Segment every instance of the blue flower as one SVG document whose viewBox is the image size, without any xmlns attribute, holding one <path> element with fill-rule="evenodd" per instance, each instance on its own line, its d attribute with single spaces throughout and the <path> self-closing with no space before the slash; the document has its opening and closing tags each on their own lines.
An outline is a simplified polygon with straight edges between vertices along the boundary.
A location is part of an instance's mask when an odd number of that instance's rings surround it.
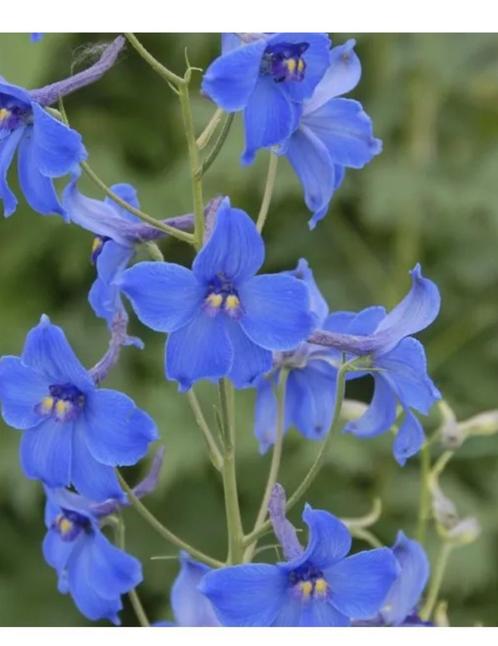
<svg viewBox="0 0 498 646">
<path fill-rule="evenodd" d="M 115 624 L 120 624 L 118 613 L 122 608 L 121 595 L 135 588 L 142 580 L 142 569 L 139 561 L 111 544 L 100 530 L 100 516 L 96 516 L 92 511 L 92 503 L 83 497 L 63 489 L 47 490 L 47 502 L 45 512 L 45 522 L 48 530 L 43 543 L 43 554 L 48 564 L 56 570 L 58 577 L 58 589 L 63 594 L 70 594 L 81 613 L 90 620 L 108 619 Z"/>
<path fill-rule="evenodd" d="M 43 38 L 44 37 L 44 33 L 38 32 L 40 33 L 31 33 L 30 35 L 30 39 L 32 43 L 40 42 Z"/>
<path fill-rule="evenodd" d="M 203 78 L 202 89 L 217 105 L 227 112 L 244 111 L 246 145 L 242 158 L 243 164 L 252 162 L 258 148 L 272 146 L 283 142 L 297 126 L 302 101 L 310 97 L 328 67 L 330 42 L 326 34 L 312 33 L 279 33 L 270 36 L 262 34 L 225 35 L 222 41 L 222 55 L 209 66 Z"/>
<path fill-rule="evenodd" d="M 326 215 L 331 198 L 343 179 L 346 168 L 361 168 L 382 150 L 382 142 L 373 136 L 372 121 L 364 111 L 360 103 L 354 100 L 337 97 L 350 91 L 357 85 L 361 75 L 361 67 L 360 62 L 354 50 L 355 40 L 349 40 L 345 44 L 333 48 L 330 53 L 330 66 L 309 100 L 304 101 L 298 127 L 281 147 L 280 154 L 285 154 L 302 183 L 305 195 L 305 203 L 313 215 L 309 223 L 311 229 Z"/>
<path fill-rule="evenodd" d="M 7 356 L 0 358 L 0 396 L 3 418 L 6 424 L 23 431 L 20 449 L 21 464 L 26 475 L 30 478 L 42 480 L 48 487 L 61 487 L 73 484 L 81 494 L 93 500 L 123 497 L 113 467 L 120 465 L 133 465 L 146 453 L 149 443 L 157 438 L 157 430 L 150 416 L 138 408 L 130 398 L 114 390 L 97 388 L 88 371 L 82 366 L 67 341 L 62 329 L 56 326 L 44 315 L 39 324 L 28 333 L 21 357 Z"/>
<path fill-rule="evenodd" d="M 80 162 L 86 158 L 86 153 L 80 134 L 56 119 L 43 109 L 40 104 L 32 99 L 30 93 L 19 87 L 9 84 L 0 78 L 0 200 L 3 200 L 5 218 L 16 212 L 17 200 L 7 182 L 7 174 L 17 149 L 18 151 L 18 172 L 20 187 L 30 207 L 43 215 L 54 214 L 65 215 L 56 193 L 52 179 L 63 176 L 75 170 Z"/>
<path fill-rule="evenodd" d="M 377 615 L 398 573 L 398 565 L 390 549 L 382 548 L 362 552 L 346 557 L 351 547 L 351 537 L 345 525 L 330 513 L 306 506 L 302 518 L 309 527 L 310 535 L 306 549 L 289 560 L 275 565 L 259 563 L 227 567 L 207 573 L 198 588 L 210 600 L 221 623 L 226 626 L 349 626 L 354 619 L 367 619 Z"/>
<path fill-rule="evenodd" d="M 218 209 L 214 230 L 211 237 L 195 258 L 191 271 L 177 264 L 157 262 L 142 262 L 123 273 L 122 290 L 130 299 L 139 319 L 146 325 L 157 331 L 170 333 L 166 349 L 166 376 L 179 382 L 181 390 L 187 390 L 199 379 L 216 380 L 227 375 L 238 388 L 248 385 L 254 378 L 270 369 L 272 364 L 272 350 L 290 350 L 308 336 L 315 323 L 309 311 L 307 287 L 293 277 L 281 275 L 254 276 L 264 261 L 264 243 L 253 222 L 245 212 L 232 208 L 227 197 Z"/>
</svg>

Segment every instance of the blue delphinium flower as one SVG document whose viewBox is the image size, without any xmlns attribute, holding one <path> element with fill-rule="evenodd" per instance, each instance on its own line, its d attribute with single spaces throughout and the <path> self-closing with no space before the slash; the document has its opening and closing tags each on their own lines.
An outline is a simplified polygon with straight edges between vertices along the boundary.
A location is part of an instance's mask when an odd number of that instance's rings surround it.
<svg viewBox="0 0 498 646">
<path fill-rule="evenodd" d="M 269 370 L 272 364 L 272 350 L 286 350 L 294 347 L 308 336 L 314 326 L 314 320 L 309 311 L 309 297 L 305 285 L 293 277 L 281 275 L 255 275 L 264 261 L 264 243 L 253 222 L 244 211 L 232 208 L 227 197 L 218 209 L 213 234 L 195 258 L 191 271 L 182 266 L 163 262 L 142 262 L 124 271 L 121 289 L 130 299 L 139 319 L 146 325 L 157 331 L 169 333 L 166 351 L 166 376 L 179 382 L 181 390 L 187 390 L 198 379 L 216 380 L 227 375 L 238 388 L 248 385 L 255 377 Z"/>
<path fill-rule="evenodd" d="M 90 374 L 80 363 L 66 339 L 62 329 L 56 326 L 44 315 L 39 324 L 28 333 L 21 357 L 5 356 L 0 359 L 0 396 L 3 419 L 9 425 L 24 432 L 21 440 L 20 453 L 22 467 L 28 477 L 41 480 L 50 487 L 60 487 L 73 484 L 82 495 L 94 500 L 122 497 L 122 493 L 112 466 L 135 464 L 146 452 L 149 443 L 157 438 L 157 430 L 150 416 L 138 408 L 130 398 L 114 390 L 97 388 Z"/>
<path fill-rule="evenodd" d="M 381 548 L 362 552 L 346 557 L 351 547 L 351 537 L 345 525 L 330 513 L 306 506 L 302 517 L 309 528 L 310 534 L 308 544 L 304 552 L 294 539 L 289 546 L 283 545 L 287 561 L 275 565 L 259 563 L 234 566 L 213 570 L 205 575 L 199 587 L 200 591 L 210 600 L 222 625 L 231 626 L 350 626 L 353 619 L 366 619 L 377 615 L 397 575 L 398 566 L 391 549 Z"/>
<path fill-rule="evenodd" d="M 141 565 L 139 561 L 111 544 L 103 534 L 100 528 L 101 515 L 96 515 L 92 510 L 92 503 L 83 497 L 63 489 L 47 490 L 47 502 L 45 512 L 45 522 L 48 530 L 43 543 L 43 554 L 48 564 L 56 570 L 58 577 L 58 588 L 61 593 L 70 594 L 81 613 L 90 620 L 108 619 L 115 624 L 121 624 L 118 614 L 122 607 L 121 596 L 136 587 L 143 579 Z"/>
<path fill-rule="evenodd" d="M 44 215 L 51 214 L 63 215 L 63 210 L 54 188 L 53 178 L 63 176 L 75 170 L 80 162 L 86 158 L 86 153 L 80 134 L 56 119 L 43 109 L 40 104 L 33 100 L 29 92 L 0 78 L 0 198 L 4 204 L 4 214 L 6 218 L 16 211 L 17 201 L 7 182 L 7 174 L 17 149 L 18 151 L 18 173 L 21 190 L 32 209 Z"/>
<path fill-rule="evenodd" d="M 424 349 L 420 343 L 410 335 L 427 327 L 438 315 L 440 304 L 440 296 L 436 284 L 422 276 L 419 264 L 411 272 L 412 286 L 408 295 L 387 315 L 383 307 L 370 307 L 358 313 L 348 312 L 336 312 L 327 316 L 327 306 L 317 289 L 308 266 L 301 262 L 296 271 L 309 286 L 314 312 L 325 335 L 337 340 L 336 348 L 313 343 L 301 344 L 294 352 L 276 355 L 273 373 L 257 381 L 258 392 L 256 403 L 255 430 L 262 452 L 275 441 L 276 403 L 274 385 L 279 368 L 285 366 L 289 371 L 286 393 L 286 428 L 293 425 L 307 438 L 320 439 L 327 433 L 335 404 L 335 388 L 337 369 L 346 351 L 348 360 L 354 359 L 354 348 L 364 345 L 366 350 L 357 354 L 366 356 L 358 369 L 347 373 L 347 379 L 355 379 L 371 373 L 375 386 L 372 402 L 362 417 L 347 424 L 344 430 L 360 437 L 372 437 L 387 431 L 397 419 L 397 406 L 401 406 L 404 415 L 393 445 L 394 456 L 402 466 L 410 456 L 418 452 L 424 441 L 424 431 L 413 410 L 426 415 L 440 394 L 428 375 Z M 311 338 L 319 340 L 320 331 L 313 334 Z"/>
<path fill-rule="evenodd" d="M 204 75 L 202 89 L 217 105 L 227 112 L 244 111 L 246 145 L 242 158 L 243 163 L 251 163 L 258 148 L 272 146 L 283 142 L 297 126 L 302 101 L 310 97 L 328 67 L 330 42 L 326 34 L 316 33 L 279 33 L 273 35 L 257 34 L 225 35 L 222 41 L 222 54 L 209 66 Z"/>
<path fill-rule="evenodd" d="M 31 33 L 30 35 L 30 38 L 31 42 L 35 42 L 33 43 L 40 42 L 43 38 L 45 33 L 39 32 L 35 33 Z"/>
<path fill-rule="evenodd" d="M 326 215 L 331 198 L 343 180 L 345 168 L 361 168 L 382 150 L 382 142 L 373 136 L 372 122 L 358 101 L 338 97 L 352 90 L 357 84 L 361 75 L 361 67 L 360 62 L 354 50 L 355 40 L 349 40 L 345 44 L 333 48 L 330 53 L 330 66 L 309 100 L 304 101 L 298 127 L 281 147 L 280 153 L 285 154 L 302 183 L 305 195 L 305 203 L 313 214 L 309 224 L 311 229 Z"/>
</svg>

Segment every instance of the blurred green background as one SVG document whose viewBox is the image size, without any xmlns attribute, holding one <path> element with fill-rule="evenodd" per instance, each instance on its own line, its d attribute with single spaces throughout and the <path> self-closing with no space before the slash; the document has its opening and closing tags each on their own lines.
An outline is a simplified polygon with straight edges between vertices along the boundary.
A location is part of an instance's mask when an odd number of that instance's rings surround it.
<svg viewBox="0 0 498 646">
<path fill-rule="evenodd" d="M 494 35 L 356 35 L 364 76 L 354 94 L 373 118 L 376 135 L 384 140 L 384 153 L 362 171 L 350 171 L 325 220 L 310 234 L 301 188 L 285 161 L 280 163 L 276 190 L 265 232 L 267 255 L 264 271 L 291 269 L 300 257 L 307 257 L 332 309 L 359 309 L 372 304 L 394 305 L 408 289 L 408 271 L 418 260 L 440 287 L 444 303 L 439 319 L 421 337 L 426 344 L 432 376 L 460 418 L 498 406 L 498 37 Z M 71 124 L 83 134 L 93 168 L 109 184 L 126 181 L 137 185 L 144 210 L 160 218 L 190 211 L 190 188 L 184 140 L 176 97 L 130 48 L 104 79 L 65 100 Z M 107 347 L 106 324 L 94 317 L 86 299 L 95 271 L 89 261 L 91 235 L 54 217 L 44 218 L 31 212 L 21 197 L 15 216 L 0 223 L 0 354 L 20 354 L 25 334 L 45 311 L 65 332 L 85 365 L 92 366 Z M 128 393 L 157 420 L 167 452 L 159 489 L 146 503 L 172 529 L 201 548 L 222 558 L 226 546 L 221 483 L 207 460 L 187 402 L 162 375 L 164 336 L 150 332 L 131 316 L 131 330 L 147 343 L 143 351 L 127 348 L 107 384 Z M 57 593 L 55 573 L 42 559 L 43 499 L 40 485 L 22 477 L 17 456 L 19 433 L 0 423 L 0 625 L 89 625 L 68 598 Z M 471 440 L 459 451 L 444 477 L 443 486 L 463 515 L 476 514 L 484 528 L 478 542 L 454 552 L 442 590 L 452 625 L 498 625 L 498 436 Z M 323 471 L 306 498 L 314 505 L 348 517 L 365 514 L 375 496 L 383 498 L 383 519 L 373 528 L 386 544 L 392 544 L 398 527 L 414 534 L 418 492 L 418 460 L 413 458 L 403 470 L 393 461 L 387 436 L 368 442 L 339 437 Z M 111 39 L 106 35 L 47 34 L 42 42 L 32 45 L 27 34 L 0 34 L 0 72 L 8 81 L 31 89 L 66 76 L 85 46 Z M 233 204 L 255 216 L 260 204 L 268 157 L 264 151 L 250 169 L 239 166 L 243 134 L 238 120 L 222 153 L 209 172 L 205 184 L 206 198 L 229 193 Z M 169 589 L 178 567 L 175 560 L 150 561 L 152 555 L 175 555 L 175 548 L 164 544 L 132 511 L 126 512 L 128 549 L 144 561 L 145 583 L 138 589 L 152 621 L 170 616 Z M 260 458 L 252 432 L 253 391 L 238 396 L 240 494 L 246 528 L 253 522 L 270 457 Z M 143 43 L 175 71 L 183 71 L 185 47 L 192 65 L 205 68 L 218 52 L 219 36 L 211 34 L 144 35 Z M 300 481 L 318 448 L 291 431 L 286 441 L 281 481 L 291 489 Z M 161 245 L 168 260 L 189 264 L 193 254 L 180 243 L 165 240 Z M 199 132 L 212 113 L 213 105 L 193 91 L 195 118 Z M 208 385 L 199 390 L 210 417 L 215 390 Z M 367 379 L 348 394 L 366 400 L 371 394 Z M 135 618 L 126 601 L 123 624 L 135 626 Z M 438 542 L 432 531 L 427 549 L 433 557 Z M 146 464 L 128 473 L 130 482 L 141 476 Z M 83 190 L 102 198 L 85 179 Z M 339 44 L 351 35 L 340 34 L 333 39 Z"/>
</svg>

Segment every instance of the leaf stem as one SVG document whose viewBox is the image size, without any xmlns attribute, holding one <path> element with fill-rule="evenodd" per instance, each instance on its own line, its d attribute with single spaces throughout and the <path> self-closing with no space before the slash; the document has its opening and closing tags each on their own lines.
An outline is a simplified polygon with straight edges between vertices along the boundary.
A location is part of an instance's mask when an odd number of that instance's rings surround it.
<svg viewBox="0 0 498 646">
<path fill-rule="evenodd" d="M 185 80 L 181 77 L 172 72 L 157 60 L 140 42 L 133 33 L 124 33 L 124 35 L 130 44 L 152 69 L 160 76 L 169 83 L 171 83 L 179 88 L 185 84 Z"/>
<path fill-rule="evenodd" d="M 430 513 L 430 498 L 429 481 L 431 470 L 431 460 L 429 443 L 426 441 L 421 449 L 419 458 L 420 462 L 420 484 L 419 505 L 417 527 L 416 537 L 418 542 L 425 543 L 428 522 Z"/>
<path fill-rule="evenodd" d="M 212 148 L 202 162 L 201 174 L 204 175 L 216 159 L 224 144 L 228 135 L 234 119 L 234 113 L 227 114 L 221 130 Z"/>
<path fill-rule="evenodd" d="M 199 402 L 192 387 L 187 393 L 188 399 L 197 424 L 202 433 L 206 443 L 210 459 L 214 467 L 219 471 L 221 471 L 223 464 L 223 457 L 220 451 L 217 443 L 212 433 L 206 420 Z"/>
<path fill-rule="evenodd" d="M 429 621 L 437 601 L 449 557 L 454 546 L 450 543 L 444 542 L 441 547 L 435 566 L 433 575 L 430 581 L 428 595 L 425 603 L 420 613 L 420 616 L 423 621 Z"/>
<path fill-rule="evenodd" d="M 256 224 L 257 230 L 261 233 L 264 227 L 267 218 L 272 197 L 276 178 L 278 162 L 279 157 L 271 150 L 270 154 L 265 187 L 262 201 Z"/>
<path fill-rule="evenodd" d="M 196 144 L 200 150 L 206 147 L 221 121 L 223 117 L 224 112 L 221 108 L 217 108 L 201 134 L 199 136 L 196 141 Z"/>
</svg>

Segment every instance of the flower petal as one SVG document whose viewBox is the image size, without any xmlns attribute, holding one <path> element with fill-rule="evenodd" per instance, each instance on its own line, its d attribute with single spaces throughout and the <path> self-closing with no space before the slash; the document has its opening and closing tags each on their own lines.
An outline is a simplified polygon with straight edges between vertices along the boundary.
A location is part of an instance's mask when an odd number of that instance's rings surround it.
<svg viewBox="0 0 498 646">
<path fill-rule="evenodd" d="M 199 281 L 210 282 L 220 273 L 234 282 L 246 280 L 256 274 L 263 263 L 265 253 L 263 240 L 251 218 L 243 210 L 231 208 L 229 200 L 225 197 L 217 212 L 214 230 L 208 241 L 197 255 L 191 269 Z"/>
<path fill-rule="evenodd" d="M 194 560 L 185 552 L 180 552 L 180 572 L 176 578 L 171 589 L 171 605 L 177 625 L 184 627 L 211 627 L 220 625 L 213 609 L 207 598 L 197 589 L 204 576 L 212 570 L 207 566 Z"/>
<path fill-rule="evenodd" d="M 0 140 L 0 198 L 4 204 L 4 217 L 9 217 L 16 209 L 17 203 L 17 199 L 7 183 L 7 175 L 18 145 L 25 132 L 25 128 L 18 128 L 4 139 Z"/>
<path fill-rule="evenodd" d="M 386 598 L 388 593 L 398 574 L 399 567 L 390 549 L 386 548 L 380 548 L 358 553 L 338 562 L 323 573 L 330 586 L 330 602 L 338 611 L 351 619 L 367 619 L 377 614 Z"/>
<path fill-rule="evenodd" d="M 309 602 L 302 604 L 302 610 L 299 623 L 298 625 L 302 627 L 349 627 L 350 623 L 349 619 L 330 604 L 327 599 L 314 599 Z"/>
<path fill-rule="evenodd" d="M 251 385 L 257 377 L 269 371 L 272 366 L 272 353 L 255 344 L 242 329 L 238 322 L 230 320 L 226 324 L 226 328 L 231 345 L 233 349 L 233 360 L 231 369 L 228 376 L 237 388 L 243 388 Z"/>
<path fill-rule="evenodd" d="M 28 333 L 21 358 L 23 363 L 29 366 L 49 379 L 51 384 L 64 384 L 69 382 L 84 392 L 93 389 L 94 385 L 88 373 L 79 361 L 68 342 L 62 329 L 58 326 L 52 324 L 46 315 L 42 315 L 40 323 Z"/>
<path fill-rule="evenodd" d="M 203 579 L 198 589 L 210 600 L 222 625 L 227 626 L 251 626 L 258 627 L 271 626 L 273 622 L 287 600 L 288 582 L 287 575 L 276 566 L 265 564 L 250 564 L 223 568 L 209 572 Z"/>
<path fill-rule="evenodd" d="M 134 254 L 134 248 L 122 246 L 109 239 L 104 245 L 97 259 L 97 277 L 90 290 L 88 297 L 89 303 L 97 316 L 104 319 L 111 324 L 117 312 L 124 309 L 121 299 L 120 293 L 121 291 L 118 283 L 121 276 Z"/>
<path fill-rule="evenodd" d="M 425 441 L 425 435 L 422 427 L 419 421 L 409 410 L 405 410 L 405 417 L 393 442 L 393 453 L 396 460 L 403 467 L 408 458 L 418 453 Z"/>
<path fill-rule="evenodd" d="M 396 414 L 397 400 L 395 395 L 388 383 L 381 376 L 374 376 L 374 392 L 372 400 L 367 410 L 362 416 L 355 420 L 347 423 L 344 429 L 344 433 L 352 433 L 359 437 L 366 438 L 376 436 L 388 430 L 394 423 L 396 419 Z"/>
<path fill-rule="evenodd" d="M 243 312 L 240 321 L 242 328 L 255 343 L 269 350 L 291 350 L 308 337 L 316 323 L 309 309 L 309 294 L 305 284 L 292 276 L 278 275 L 259 275 L 245 282 L 239 286 L 239 295 Z"/>
<path fill-rule="evenodd" d="M 140 262 L 122 274 L 121 288 L 130 300 L 139 319 L 147 326 L 158 332 L 172 332 L 186 325 L 200 308 L 205 292 L 205 287 L 197 281 L 193 273 L 189 270 L 177 264 L 162 262 Z"/>
<path fill-rule="evenodd" d="M 429 578 L 430 566 L 427 556 L 421 544 L 406 537 L 404 533 L 399 531 L 392 550 L 401 569 L 397 579 L 392 586 L 381 610 L 381 614 L 386 625 L 401 625 L 404 621 L 416 608 Z"/>
<path fill-rule="evenodd" d="M 25 431 L 21 439 L 20 450 L 21 465 L 27 477 L 40 480 L 50 487 L 61 487 L 69 485 L 71 480 L 71 470 L 73 423 L 63 423 L 53 418 L 49 418 L 36 427 Z"/>
<path fill-rule="evenodd" d="M 119 183 L 111 186 L 110 188 L 113 193 L 132 206 L 138 209 L 140 208 L 140 203 L 138 197 L 137 191 L 134 186 L 128 183 Z M 118 204 L 111 197 L 106 196 L 103 201 L 110 206 L 124 219 L 131 222 L 140 222 L 140 219 L 128 210 Z"/>
<path fill-rule="evenodd" d="M 157 429 L 152 418 L 143 411 L 137 408 L 133 400 L 118 391 L 106 389 L 99 389 L 94 391 L 88 399 L 83 413 L 86 423 L 85 434 L 87 446 L 91 453 L 98 462 L 110 466 L 133 465 L 146 454 L 149 444 L 158 437 Z"/>
<path fill-rule="evenodd" d="M 71 541 L 64 541 L 62 540 L 58 531 L 50 528 L 44 538 L 42 546 L 43 555 L 47 563 L 56 570 L 59 576 L 60 576 L 65 568 L 70 557 L 75 547 L 75 543 Z"/>
<path fill-rule="evenodd" d="M 258 380 L 256 393 L 254 431 L 259 444 L 259 450 L 261 454 L 265 454 L 270 446 L 275 444 L 277 419 L 277 400 L 274 389 L 276 385 L 276 377 L 263 377 Z"/>
<path fill-rule="evenodd" d="M 48 392 L 49 383 L 38 372 L 23 364 L 18 357 L 6 356 L 0 359 L 0 399 L 2 403 L 2 415 L 6 424 L 15 428 L 22 430 L 30 428 L 40 423 L 42 419 L 35 409 Z"/>
<path fill-rule="evenodd" d="M 228 112 L 238 111 L 246 106 L 258 80 L 263 53 L 267 44 L 266 39 L 261 39 L 231 50 L 219 57 L 209 66 L 204 75 L 201 88 L 202 92 L 207 95 L 220 107 Z"/>
<path fill-rule="evenodd" d="M 328 305 L 321 293 L 314 278 L 313 273 L 307 261 L 302 257 L 298 262 L 296 269 L 286 273 L 304 282 L 308 289 L 310 297 L 310 308 L 317 320 L 317 325 L 321 325 L 328 315 L 329 311 Z"/>
<path fill-rule="evenodd" d="M 216 380 L 229 374 L 233 360 L 233 350 L 227 333 L 225 317 L 221 314 L 211 317 L 201 311 L 192 320 L 188 325 L 170 334 L 166 345 L 165 370 L 168 378 L 178 381 L 182 392 L 189 389 L 196 380 L 203 379 Z"/>
</svg>

